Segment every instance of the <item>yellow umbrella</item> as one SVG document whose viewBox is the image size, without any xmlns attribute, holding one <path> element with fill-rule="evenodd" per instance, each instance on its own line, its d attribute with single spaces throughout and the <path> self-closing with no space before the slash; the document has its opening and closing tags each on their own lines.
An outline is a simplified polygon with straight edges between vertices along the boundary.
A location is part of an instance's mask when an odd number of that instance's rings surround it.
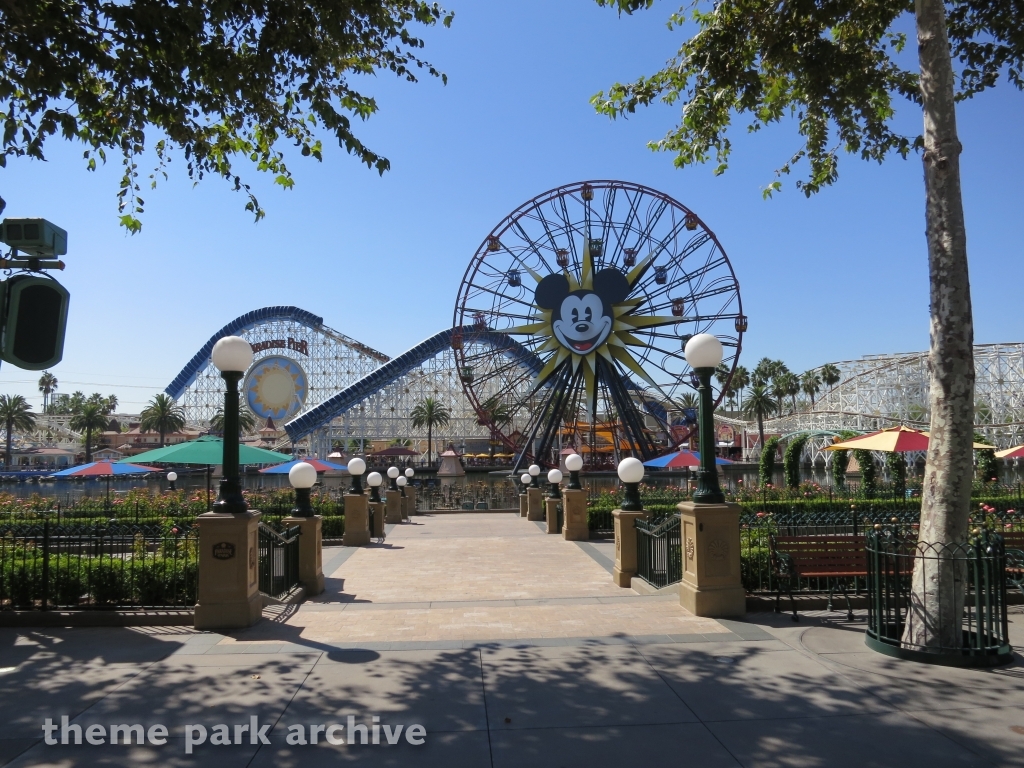
<svg viewBox="0 0 1024 768">
<path fill-rule="evenodd" d="M 835 443 L 824 450 L 864 450 L 884 452 L 899 452 L 922 451 L 927 450 L 929 441 L 929 433 L 906 427 L 902 425 Z M 990 449 L 993 447 L 978 443 L 973 443 L 974 449 Z"/>
</svg>

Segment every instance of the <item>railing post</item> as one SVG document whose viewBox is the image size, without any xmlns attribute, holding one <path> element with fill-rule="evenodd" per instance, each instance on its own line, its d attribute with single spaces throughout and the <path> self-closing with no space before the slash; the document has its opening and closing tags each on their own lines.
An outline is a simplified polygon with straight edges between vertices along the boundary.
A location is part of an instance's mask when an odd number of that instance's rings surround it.
<svg viewBox="0 0 1024 768">
<path fill-rule="evenodd" d="M 624 511 L 619 508 L 611 512 L 614 520 L 615 542 L 615 562 L 613 570 L 613 580 L 619 587 L 630 588 L 632 578 L 637 574 L 637 534 L 635 523 L 636 518 L 646 518 L 649 513 L 642 511 Z"/>
<path fill-rule="evenodd" d="M 680 592 L 680 604 L 696 616 L 709 617 L 729 617 L 745 615 L 746 595 L 742 582 L 739 522 L 740 506 L 732 503 L 710 504 L 683 502 L 678 505 L 681 521 L 680 539 L 683 550 L 683 565 Z"/>
<path fill-rule="evenodd" d="M 295 561 L 293 579 L 303 585 L 307 596 L 320 595 L 325 589 L 325 578 L 322 568 L 322 516 L 316 515 L 311 517 L 287 517 L 282 520 L 288 539 L 298 533 L 298 541 L 288 545 L 291 556 Z"/>
<path fill-rule="evenodd" d="M 46 611 L 48 607 L 49 577 L 49 520 L 45 518 L 43 532 L 43 547 L 42 582 L 43 582 L 42 593 L 41 610 Z"/>
<path fill-rule="evenodd" d="M 207 512 L 197 517 L 196 522 L 199 528 L 198 597 L 194 613 L 194 625 L 196 629 L 221 629 L 249 627 L 260 619 L 262 610 L 262 600 L 259 593 L 259 536 L 258 529 L 261 512 L 251 511 L 240 513 Z"/>
<path fill-rule="evenodd" d="M 586 490 L 580 490 L 564 489 L 563 494 L 564 503 L 563 510 L 563 523 L 562 532 L 564 540 L 589 540 L 589 533 L 586 500 Z"/>
</svg>

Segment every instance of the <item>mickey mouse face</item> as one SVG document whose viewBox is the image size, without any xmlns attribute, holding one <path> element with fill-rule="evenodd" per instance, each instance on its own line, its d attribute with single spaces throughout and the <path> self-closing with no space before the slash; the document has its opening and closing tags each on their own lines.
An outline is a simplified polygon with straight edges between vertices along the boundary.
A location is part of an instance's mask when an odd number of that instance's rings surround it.
<svg viewBox="0 0 1024 768">
<path fill-rule="evenodd" d="M 552 330 L 557 340 L 566 348 L 580 355 L 589 354 L 605 342 L 611 333 L 614 324 L 612 305 L 625 299 L 629 292 L 629 285 L 625 276 L 617 269 L 608 268 L 595 273 L 593 281 L 593 290 L 582 289 L 570 292 L 567 278 L 561 274 L 553 274 L 546 277 L 539 283 L 535 293 L 535 301 L 538 307 L 552 310 Z"/>
</svg>

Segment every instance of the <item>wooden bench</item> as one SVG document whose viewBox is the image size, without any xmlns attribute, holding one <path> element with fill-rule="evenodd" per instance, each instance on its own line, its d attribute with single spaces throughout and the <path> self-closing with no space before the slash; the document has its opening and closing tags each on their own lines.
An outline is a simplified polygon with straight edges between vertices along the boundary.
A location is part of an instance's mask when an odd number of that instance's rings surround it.
<svg viewBox="0 0 1024 768">
<path fill-rule="evenodd" d="M 1006 570 L 1008 581 L 1024 593 L 1024 532 L 1003 532 L 1006 561 Z"/>
<path fill-rule="evenodd" d="M 783 536 L 771 535 L 769 539 L 770 549 L 770 564 L 778 585 L 775 609 L 779 613 L 779 604 L 784 584 L 790 598 L 794 621 L 799 621 L 792 592 L 793 582 L 801 578 L 826 578 L 829 584 L 828 610 L 832 611 L 832 599 L 836 582 L 838 582 L 845 598 L 849 621 L 854 619 L 844 579 L 852 577 L 867 577 L 867 559 L 865 551 L 865 538 L 861 535 L 823 535 Z"/>
</svg>

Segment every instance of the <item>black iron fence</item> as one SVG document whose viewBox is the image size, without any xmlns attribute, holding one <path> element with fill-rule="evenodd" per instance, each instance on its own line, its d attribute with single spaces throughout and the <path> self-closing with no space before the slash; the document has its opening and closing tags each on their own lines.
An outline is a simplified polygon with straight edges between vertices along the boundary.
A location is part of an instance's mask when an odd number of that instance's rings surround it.
<svg viewBox="0 0 1024 768">
<path fill-rule="evenodd" d="M 635 524 L 637 535 L 637 575 L 653 586 L 660 588 L 679 582 L 682 578 L 681 521 L 680 515 L 671 515 L 659 520 L 636 519 Z"/>
<path fill-rule="evenodd" d="M 299 583 L 299 546 L 300 526 L 292 526 L 280 534 L 267 524 L 260 522 L 259 527 L 259 560 L 258 564 L 259 576 L 259 591 L 277 599 L 289 592 Z"/>
<path fill-rule="evenodd" d="M 1003 537 L 983 528 L 966 543 L 941 545 L 920 542 L 914 537 L 884 529 L 867 533 L 869 615 L 867 632 L 869 645 L 879 651 L 893 655 L 953 664 L 973 663 L 983 665 L 1009 661 L 1012 657 L 1009 643 L 1006 595 L 1006 562 Z"/>
<path fill-rule="evenodd" d="M 128 607 L 146 608 L 191 607 L 196 601 L 198 573 L 197 546 L 198 531 L 189 526 L 167 525 L 58 525 L 47 520 L 37 525 L 18 525 L 15 530 L 0 528 L 0 610 L 105 609 Z"/>
</svg>

